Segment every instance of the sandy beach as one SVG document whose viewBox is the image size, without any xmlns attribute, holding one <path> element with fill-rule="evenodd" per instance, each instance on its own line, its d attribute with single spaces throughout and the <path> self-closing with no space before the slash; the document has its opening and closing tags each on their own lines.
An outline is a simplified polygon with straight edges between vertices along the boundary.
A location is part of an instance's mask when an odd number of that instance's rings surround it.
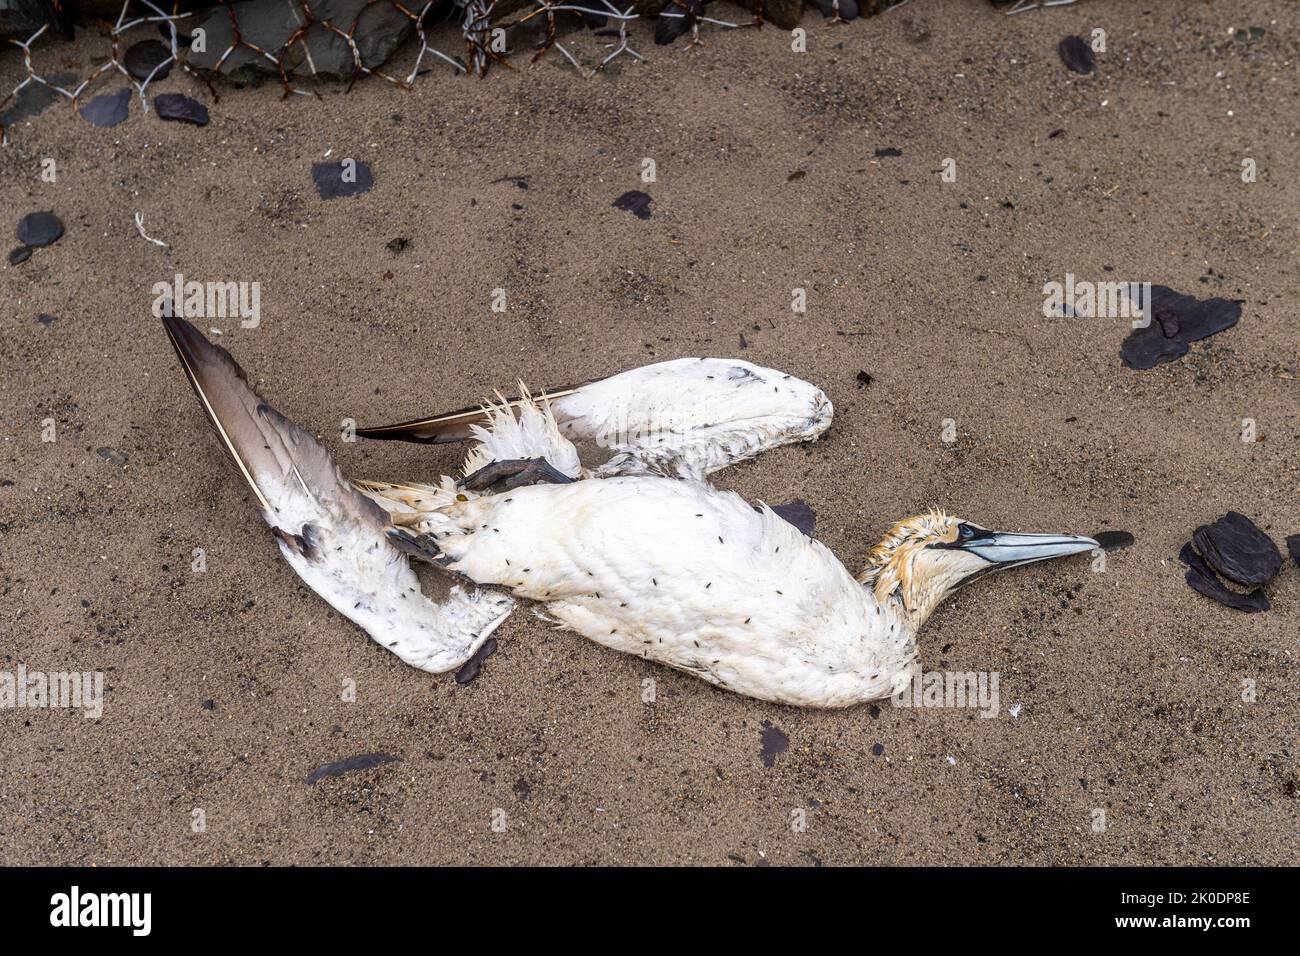
<svg viewBox="0 0 1300 956">
<path fill-rule="evenodd" d="M 277 85 L 209 90 L 179 70 L 158 85 L 209 105 L 208 127 L 163 122 L 133 101 L 127 123 L 98 130 L 62 103 L 17 126 L 0 154 L 0 206 L 8 235 L 26 212 L 55 210 L 67 234 L 20 265 L 0 264 L 0 670 L 103 672 L 103 716 L 48 709 L 0 709 L 0 864 L 1299 864 L 1296 670 L 1300 569 L 1290 558 L 1269 588 L 1270 612 L 1241 614 L 1189 590 L 1177 554 L 1197 526 L 1236 509 L 1277 542 L 1300 531 L 1300 318 L 1299 25 L 1293 5 L 1265 0 L 1141 4 L 1104 0 L 1006 18 L 985 2 L 915 0 L 889 13 L 837 26 L 808 11 L 806 54 L 781 29 L 706 31 L 704 47 L 655 47 L 644 24 L 632 29 L 647 60 L 584 79 L 555 54 L 477 80 L 438 67 L 407 92 L 375 78 L 283 100 Z M 960 592 L 920 632 L 925 669 L 998 673 L 1000 712 L 879 706 L 819 712 L 755 702 L 552 628 L 522 609 L 496 633 L 500 648 L 470 685 L 409 668 L 320 601 L 291 571 L 211 433 L 151 307 L 154 283 L 186 279 L 259 283 L 260 325 L 205 320 L 274 406 L 323 438 L 350 477 L 432 479 L 458 466 L 460 448 L 339 440 L 344 420 L 373 425 L 470 404 L 522 378 L 540 389 L 680 356 L 739 357 L 817 382 L 836 404 L 825 438 L 720 472 L 716 482 L 754 500 L 810 502 L 820 538 L 853 570 L 893 521 L 935 505 L 991 528 L 1134 535 L 1099 571 L 1086 556 L 1012 570 Z M 1153 281 L 1198 296 L 1243 300 L 1241 323 L 1147 372 L 1120 364 L 1126 319 L 1044 317 L 1044 283 L 1080 279 Z M 350 157 L 370 165 L 375 188 L 360 196 L 323 201 L 312 184 L 311 164 Z M 101 34 L 40 50 L 44 67 L 86 73 L 104 54 Z M 1095 76 L 1068 72 L 1056 44 L 1105 29 Z M 308 784 L 319 766 L 375 752 L 398 759 Z M 632 188 L 653 196 L 648 220 L 610 206 Z M 0 90 L 23 76 L 16 50 L 0 48 Z M 572 40 L 590 58 L 608 41 L 586 34 Z M 718 2 L 712 15 L 745 20 L 744 10 Z M 806 313 L 791 311 L 793 289 L 806 289 Z M 1229 30 L 1262 26 L 1252 43 Z"/>
</svg>

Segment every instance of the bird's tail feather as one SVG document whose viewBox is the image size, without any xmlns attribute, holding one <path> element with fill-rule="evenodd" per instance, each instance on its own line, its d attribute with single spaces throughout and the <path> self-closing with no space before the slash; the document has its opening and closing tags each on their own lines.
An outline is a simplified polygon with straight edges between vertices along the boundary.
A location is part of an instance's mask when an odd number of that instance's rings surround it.
<svg viewBox="0 0 1300 956">
<path fill-rule="evenodd" d="M 508 595 L 453 586 L 441 603 L 424 596 L 403 552 L 389 539 L 394 527 L 385 511 L 343 477 L 326 449 L 306 432 L 262 401 L 235 360 L 181 318 L 163 317 L 164 324 L 194 390 L 229 456 L 253 491 L 287 561 L 314 591 L 378 642 L 412 665 L 435 673 L 457 667 L 469 658 L 514 608 Z"/>
</svg>

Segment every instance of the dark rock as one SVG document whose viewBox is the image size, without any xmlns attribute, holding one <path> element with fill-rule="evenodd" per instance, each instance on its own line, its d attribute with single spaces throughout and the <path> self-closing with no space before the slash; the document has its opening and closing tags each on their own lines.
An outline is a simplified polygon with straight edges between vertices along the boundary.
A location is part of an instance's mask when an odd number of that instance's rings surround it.
<svg viewBox="0 0 1300 956">
<path fill-rule="evenodd" d="M 190 30 L 201 28 L 207 32 L 204 52 L 191 50 L 186 61 L 192 67 L 211 70 L 221 61 L 220 73 L 240 79 L 249 79 L 256 73 L 279 75 L 277 65 L 246 46 L 239 46 L 224 61 L 220 60 L 234 40 L 229 9 L 234 11 L 243 41 L 280 56 L 286 72 L 300 76 L 320 74 L 349 79 L 358 73 L 351 49 L 345 39 L 322 24 L 325 20 L 346 34 L 357 24 L 352 35 L 363 65 L 370 70 L 381 66 L 414 30 L 414 21 L 391 3 L 375 3 L 371 0 L 305 0 L 314 21 L 288 50 L 283 49 L 287 41 L 302 27 L 297 4 L 287 4 L 280 0 L 245 0 L 230 7 L 219 6 L 199 15 Z M 304 52 L 304 44 L 310 55 L 310 62 Z"/>
<path fill-rule="evenodd" d="M 1139 370 L 1145 370 L 1180 357 L 1188 351 L 1190 343 L 1221 332 L 1237 324 L 1242 312 L 1241 303 L 1220 298 L 1199 300 L 1166 287 L 1152 285 L 1149 308 L 1152 320 L 1146 328 L 1133 329 L 1121 344 L 1120 353 L 1124 366 Z"/>
<path fill-rule="evenodd" d="M 1127 548 L 1134 544 L 1135 539 L 1131 533 L 1123 531 L 1102 531 L 1092 535 L 1104 551 L 1113 551 Z"/>
<path fill-rule="evenodd" d="M 783 29 L 789 30 L 799 25 L 802 16 L 804 4 L 803 0 L 738 0 L 740 6 L 752 12 L 761 7 L 761 11 L 764 22 L 773 24 Z"/>
<path fill-rule="evenodd" d="M 1245 595 L 1227 588 L 1189 543 L 1180 550 L 1179 559 L 1190 568 L 1185 575 L 1186 583 L 1199 593 L 1229 607 L 1249 613 L 1267 612 L 1272 606 L 1262 589 L 1257 589 Z"/>
<path fill-rule="evenodd" d="M 410 239 L 403 237 L 397 237 L 387 243 L 386 247 L 395 254 L 399 254 L 407 249 L 410 243 Z"/>
<path fill-rule="evenodd" d="M 691 31 L 692 26 L 698 22 L 698 18 L 703 12 L 703 0 L 679 0 L 679 3 L 669 3 L 663 8 L 663 12 L 674 14 L 674 16 L 657 15 L 655 23 L 654 42 L 658 45 L 668 45 L 681 36 Z"/>
<path fill-rule="evenodd" d="M 83 118 L 93 125 L 99 127 L 113 127 L 128 119 L 130 100 L 133 92 L 129 87 L 115 93 L 96 96 L 82 107 L 80 111 Z"/>
<path fill-rule="evenodd" d="M 356 161 L 354 173 L 348 180 L 344 179 L 345 168 L 343 163 L 315 163 L 312 167 L 312 176 L 320 197 L 326 200 L 356 196 L 369 191 L 374 185 L 373 175 L 367 163 Z"/>
<path fill-rule="evenodd" d="M 201 705 L 203 709 L 211 711 L 215 709 L 215 701 L 212 699 L 205 699 Z"/>
<path fill-rule="evenodd" d="M 70 37 L 70 30 L 66 22 L 66 18 L 58 8 L 48 0 L 0 0 L 0 37 L 7 37 L 24 41 L 43 26 L 51 26 L 63 33 L 65 38 Z"/>
<path fill-rule="evenodd" d="M 813 537 L 815 529 L 816 517 L 815 512 L 807 502 L 799 499 L 770 507 L 773 512 L 795 527 L 808 537 Z"/>
<path fill-rule="evenodd" d="M 206 106 L 191 98 L 177 93 L 164 93 L 156 96 L 153 101 L 158 117 L 163 120 L 184 122 L 199 126 L 206 126 L 209 121 L 209 113 Z"/>
<path fill-rule="evenodd" d="M 400 758 L 382 753 L 369 753 L 356 756 L 321 766 L 309 773 L 306 779 L 307 784 L 311 785 L 326 777 L 333 777 L 356 771 L 369 769 L 393 762 L 400 762 Z"/>
<path fill-rule="evenodd" d="M 877 158 L 901 157 L 903 154 L 901 149 L 892 147 L 877 148 L 874 153 Z"/>
<path fill-rule="evenodd" d="M 1282 564 L 1282 556 L 1273 541 L 1248 518 L 1239 513 L 1231 511 L 1212 524 L 1198 527 L 1193 535 L 1193 542 L 1206 561 L 1222 575 L 1243 585 L 1266 585 L 1276 575 Z"/>
<path fill-rule="evenodd" d="M 631 212 L 640 219 L 645 220 L 651 218 L 651 208 L 652 198 L 645 192 L 633 190 L 622 194 L 612 203 L 612 207 Z"/>
<path fill-rule="evenodd" d="M 171 72 L 173 64 L 171 50 L 169 46 L 155 39 L 138 41 L 127 49 L 123 58 L 123 64 L 130 75 L 141 82 L 151 77 L 155 81 L 163 79 Z"/>
<path fill-rule="evenodd" d="M 0 113 L 0 126 L 9 127 L 21 121 L 38 115 L 60 98 L 58 93 L 45 84 L 39 83 L 29 83 L 16 94 L 9 107 Z M 78 76 L 68 73 L 61 73 L 46 77 L 51 85 L 71 89 L 78 81 Z"/>
<path fill-rule="evenodd" d="M 858 18 L 860 12 L 856 0 L 839 0 L 839 16 L 842 20 L 850 21 Z M 810 0 L 822 12 L 824 17 L 830 17 L 834 15 L 834 5 L 832 0 Z"/>
<path fill-rule="evenodd" d="M 37 321 L 44 326 L 48 327 L 56 321 L 58 317 L 51 314 L 43 313 L 37 316 Z"/>
<path fill-rule="evenodd" d="M 1288 536 L 1286 539 L 1286 544 L 1290 555 L 1297 564 L 1300 565 L 1300 534 Z"/>
<path fill-rule="evenodd" d="M 520 800 L 526 802 L 531 794 L 531 788 L 526 779 L 521 778 L 512 786 L 512 790 Z"/>
<path fill-rule="evenodd" d="M 31 247 L 26 245 L 21 245 L 9 251 L 8 260 L 11 265 L 18 265 L 30 259 L 33 251 Z"/>
<path fill-rule="evenodd" d="M 454 675 L 455 682 L 462 685 L 470 683 L 479 676 L 483 664 L 487 658 L 497 651 L 498 644 L 495 638 L 488 638 L 472 656 Z"/>
<path fill-rule="evenodd" d="M 21 220 L 17 228 L 17 239 L 25 245 L 35 248 L 47 246 L 57 241 L 64 234 L 64 226 L 60 219 L 51 211 L 30 213 Z"/>
<path fill-rule="evenodd" d="M 760 756 L 765 767 L 770 768 L 774 765 L 777 755 L 787 751 L 789 747 L 789 738 L 785 733 L 769 721 L 764 720 L 761 725 L 762 729 Z"/>
<path fill-rule="evenodd" d="M 879 743 L 874 743 L 871 749 L 874 756 L 882 756 L 885 750 L 884 744 Z"/>
<path fill-rule="evenodd" d="M 1091 47 L 1080 37 L 1071 35 L 1062 39 L 1058 45 L 1058 52 L 1062 61 L 1067 68 L 1074 72 L 1082 74 L 1091 74 L 1095 69 L 1095 58 Z"/>
<path fill-rule="evenodd" d="M 868 386 L 872 383 L 873 378 L 869 373 L 864 370 L 859 370 L 856 377 L 859 388 L 862 388 Z"/>
</svg>

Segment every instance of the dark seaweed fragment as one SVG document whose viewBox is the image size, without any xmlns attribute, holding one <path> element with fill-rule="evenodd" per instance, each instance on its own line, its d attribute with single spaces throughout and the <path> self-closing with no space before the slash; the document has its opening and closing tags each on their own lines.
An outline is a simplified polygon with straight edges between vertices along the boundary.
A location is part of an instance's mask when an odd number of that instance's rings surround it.
<svg viewBox="0 0 1300 956">
<path fill-rule="evenodd" d="M 1212 524 L 1199 526 L 1193 534 L 1193 542 L 1206 561 L 1222 575 L 1243 585 L 1266 585 L 1276 575 L 1282 564 L 1282 557 L 1274 542 L 1247 517 L 1234 511 L 1230 511 Z"/>
<path fill-rule="evenodd" d="M 1180 551 L 1179 558 L 1189 568 L 1185 576 L 1186 583 L 1199 593 L 1226 606 L 1249 613 L 1269 611 L 1271 604 L 1262 589 L 1256 589 L 1247 594 L 1242 594 L 1228 588 L 1194 549 L 1190 543 L 1186 543 Z"/>
<path fill-rule="evenodd" d="M 1121 344 L 1120 355 L 1125 366 L 1139 370 L 1149 369 L 1159 364 L 1177 359 L 1187 352 L 1190 343 L 1213 335 L 1237 324 L 1241 316 L 1241 302 L 1218 298 L 1199 300 L 1164 286 L 1152 285 L 1149 308 L 1152 320 L 1146 328 L 1134 328 Z"/>
</svg>

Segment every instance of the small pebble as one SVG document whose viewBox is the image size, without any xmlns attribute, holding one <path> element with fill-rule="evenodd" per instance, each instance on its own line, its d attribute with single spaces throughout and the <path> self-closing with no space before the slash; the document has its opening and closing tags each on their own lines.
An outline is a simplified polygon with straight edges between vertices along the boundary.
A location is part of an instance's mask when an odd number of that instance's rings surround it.
<svg viewBox="0 0 1300 956">
<path fill-rule="evenodd" d="M 50 245 L 57 241 L 64 233 L 64 224 L 52 211 L 30 213 L 21 220 L 17 228 L 17 237 L 20 242 L 29 247 L 37 248 Z"/>
<path fill-rule="evenodd" d="M 32 248 L 26 245 L 21 245 L 11 250 L 8 256 L 8 260 L 11 265 L 15 265 L 20 264 L 28 260 L 32 254 Z"/>
<path fill-rule="evenodd" d="M 762 730 L 760 756 L 765 767 L 770 768 L 774 766 L 777 755 L 787 751 L 789 747 L 789 737 L 779 728 L 766 720 L 761 723 Z"/>
<path fill-rule="evenodd" d="M 170 47 L 155 39 L 148 39 L 136 43 L 127 49 L 123 58 L 123 64 L 129 74 L 137 80 L 144 81 L 152 75 L 154 81 L 164 79 L 171 71 L 172 67 Z M 155 67 L 159 70 L 154 73 Z"/>
<path fill-rule="evenodd" d="M 115 93 L 96 96 L 80 109 L 81 116 L 96 127 L 110 127 L 118 125 L 127 119 L 129 114 L 129 106 L 132 90 L 128 88 Z"/>
<path fill-rule="evenodd" d="M 173 93 L 165 93 L 154 97 L 154 106 L 160 119 L 183 122 L 198 126 L 206 126 L 209 121 L 209 113 L 207 107 L 195 100 L 181 94 Z"/>
<path fill-rule="evenodd" d="M 335 162 L 315 163 L 312 167 L 312 176 L 320 197 L 327 200 L 357 196 L 369 191 L 374 186 L 374 177 L 367 163 L 357 161 L 354 166 Z M 346 170 L 350 171 L 347 179 L 343 178 Z"/>
<path fill-rule="evenodd" d="M 633 213 L 638 218 L 644 220 L 651 218 L 651 208 L 652 198 L 645 192 L 633 190 L 622 194 L 612 203 L 613 207 Z"/>
<path fill-rule="evenodd" d="M 1091 47 L 1080 37 L 1071 35 L 1062 39 L 1058 45 L 1058 53 L 1062 61 L 1067 68 L 1074 72 L 1082 74 L 1091 74 L 1095 68 L 1095 58 Z"/>
</svg>

